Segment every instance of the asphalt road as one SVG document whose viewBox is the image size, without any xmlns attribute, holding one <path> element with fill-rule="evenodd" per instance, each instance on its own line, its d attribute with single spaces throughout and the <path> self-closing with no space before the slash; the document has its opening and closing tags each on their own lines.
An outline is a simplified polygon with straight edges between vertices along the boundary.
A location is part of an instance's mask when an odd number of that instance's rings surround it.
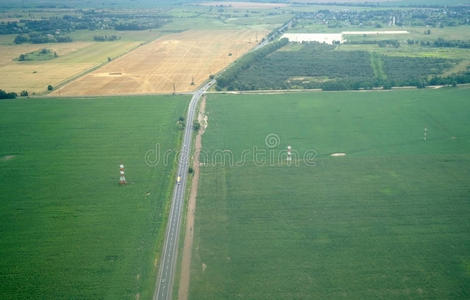
<svg viewBox="0 0 470 300">
<path fill-rule="evenodd" d="M 186 125 L 182 147 L 179 158 L 178 175 L 181 181 L 175 183 L 171 207 L 166 232 L 162 255 L 160 261 L 158 276 L 157 277 L 156 288 L 153 299 L 156 300 L 168 300 L 172 298 L 173 284 L 176 265 L 179 236 L 181 219 L 183 211 L 184 197 L 185 185 L 186 187 L 192 136 L 192 126 L 198 102 L 200 98 L 216 81 L 212 80 L 195 92 L 190 102 L 186 120 Z M 267 45 L 271 41 L 265 40 L 253 49 L 252 52 Z M 288 27 L 291 21 L 278 30 L 281 31 Z"/>
<path fill-rule="evenodd" d="M 156 287 L 153 300 L 166 300 L 172 298 L 172 287 L 176 265 L 178 245 L 181 219 L 183 211 L 184 195 L 187 178 L 189 163 L 192 135 L 193 130 L 192 126 L 195 115 L 198 102 L 200 98 L 216 81 L 212 80 L 194 93 L 189 105 L 186 120 L 186 124 L 182 146 L 179 158 L 178 173 L 176 175 L 180 177 L 180 181 L 175 183 L 170 212 L 168 220 L 162 255 L 160 260 L 159 271 L 157 278 Z"/>
<path fill-rule="evenodd" d="M 270 39 L 266 39 L 264 40 L 251 50 L 249 51 L 255 51 L 261 48 L 262 48 L 271 42 L 273 41 Z M 277 33 L 281 35 L 285 29 L 286 30 L 292 23 L 292 19 L 287 23 L 282 26 L 282 27 L 277 30 Z"/>
</svg>

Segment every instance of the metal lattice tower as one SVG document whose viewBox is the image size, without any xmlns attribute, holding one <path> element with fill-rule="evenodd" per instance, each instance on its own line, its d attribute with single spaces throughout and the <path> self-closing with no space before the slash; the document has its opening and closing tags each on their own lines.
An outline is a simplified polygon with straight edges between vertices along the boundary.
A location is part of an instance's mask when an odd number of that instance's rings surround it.
<svg viewBox="0 0 470 300">
<path fill-rule="evenodd" d="M 125 175 L 124 166 L 122 163 L 120 166 L 120 179 L 119 183 L 122 185 L 126 184 L 127 183 L 126 180 Z"/>
</svg>

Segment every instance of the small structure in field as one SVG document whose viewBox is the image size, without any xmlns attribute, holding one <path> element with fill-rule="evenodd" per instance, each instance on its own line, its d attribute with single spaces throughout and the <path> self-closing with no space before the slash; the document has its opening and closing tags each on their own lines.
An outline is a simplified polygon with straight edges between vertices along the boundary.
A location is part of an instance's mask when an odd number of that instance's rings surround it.
<svg viewBox="0 0 470 300">
<path fill-rule="evenodd" d="M 119 180 L 120 185 L 125 185 L 127 183 L 126 180 L 125 176 L 124 165 L 122 164 L 120 164 L 120 182 Z"/>
<path fill-rule="evenodd" d="M 334 153 L 329 156 L 333 157 L 341 157 L 346 156 L 346 153 Z"/>
</svg>

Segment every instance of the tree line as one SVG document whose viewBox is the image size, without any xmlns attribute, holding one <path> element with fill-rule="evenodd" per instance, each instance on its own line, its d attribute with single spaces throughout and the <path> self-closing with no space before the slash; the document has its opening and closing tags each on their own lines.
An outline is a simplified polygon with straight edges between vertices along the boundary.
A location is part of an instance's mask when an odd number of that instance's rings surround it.
<svg viewBox="0 0 470 300">
<path fill-rule="evenodd" d="M 1 89 L 0 90 L 0 99 L 15 99 L 17 97 L 17 93 L 13 92 L 7 92 Z"/>
<path fill-rule="evenodd" d="M 51 43 L 63 43 L 72 42 L 72 38 L 71 37 L 58 34 L 51 34 L 35 33 L 31 33 L 29 34 L 25 34 L 17 35 L 14 40 L 14 43 L 17 44 L 30 43 L 34 44 Z"/>
<path fill-rule="evenodd" d="M 448 40 L 441 38 L 436 39 L 438 40 L 430 41 L 414 40 L 408 39 L 407 42 L 408 45 L 418 45 L 424 47 L 446 48 L 463 48 L 467 49 L 470 48 L 470 41 L 456 40 Z"/>
<path fill-rule="evenodd" d="M 434 40 L 426 40 L 428 41 L 408 39 L 406 43 L 411 46 L 414 45 L 425 47 L 444 48 L 462 48 L 466 49 L 470 48 L 470 41 L 458 40 L 448 40 L 441 38 Z M 348 41 L 344 44 L 369 45 L 377 45 L 380 47 L 388 47 L 399 48 L 401 44 L 398 40 L 393 39 L 389 40 L 358 40 Z"/>
<path fill-rule="evenodd" d="M 120 36 L 112 35 L 97 35 L 93 37 L 94 41 L 102 42 L 107 41 L 111 41 L 120 40 L 121 38 Z"/>
<path fill-rule="evenodd" d="M 389 39 L 387 40 L 365 40 L 351 41 L 347 41 L 343 44 L 347 44 L 366 45 L 377 45 L 380 47 L 389 47 L 398 48 L 400 47 L 400 43 L 398 40 L 394 39 Z"/>
</svg>

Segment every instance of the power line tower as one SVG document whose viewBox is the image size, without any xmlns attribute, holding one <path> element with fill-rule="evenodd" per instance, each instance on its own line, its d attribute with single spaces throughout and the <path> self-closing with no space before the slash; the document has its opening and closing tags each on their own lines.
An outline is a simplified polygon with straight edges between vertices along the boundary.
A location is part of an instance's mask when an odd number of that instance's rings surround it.
<svg viewBox="0 0 470 300">
<path fill-rule="evenodd" d="M 125 185 L 127 182 L 125 176 L 124 165 L 122 164 L 120 164 L 120 182 L 119 180 L 120 185 Z"/>
</svg>

